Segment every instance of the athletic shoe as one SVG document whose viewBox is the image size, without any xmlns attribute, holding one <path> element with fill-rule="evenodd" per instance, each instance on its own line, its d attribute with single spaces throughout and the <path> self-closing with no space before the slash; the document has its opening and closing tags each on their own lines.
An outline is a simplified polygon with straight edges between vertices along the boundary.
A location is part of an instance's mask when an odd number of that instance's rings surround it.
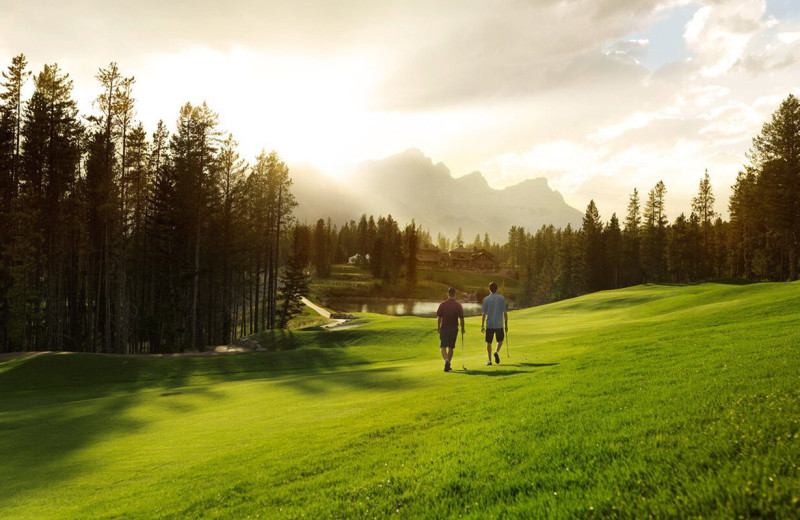
<svg viewBox="0 0 800 520">
<path fill-rule="evenodd" d="M 487 366 L 492 366 L 492 362 L 490 361 L 488 361 L 486 365 Z"/>
<path fill-rule="evenodd" d="M 452 370 L 450 365 L 449 363 L 445 363 L 444 370 L 444 372 L 448 372 Z"/>
<path fill-rule="evenodd" d="M 495 363 L 500 364 L 500 358 L 498 353 L 496 351 L 494 354 Z"/>
</svg>

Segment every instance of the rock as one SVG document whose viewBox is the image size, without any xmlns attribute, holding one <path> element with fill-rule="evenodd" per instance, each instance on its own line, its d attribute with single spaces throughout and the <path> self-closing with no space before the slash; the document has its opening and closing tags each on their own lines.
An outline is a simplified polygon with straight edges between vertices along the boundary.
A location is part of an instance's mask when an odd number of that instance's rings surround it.
<svg viewBox="0 0 800 520">
<path fill-rule="evenodd" d="M 243 338 L 237 339 L 234 343 L 235 346 L 250 350 L 260 350 L 261 346 L 259 342 L 251 338 Z"/>
</svg>

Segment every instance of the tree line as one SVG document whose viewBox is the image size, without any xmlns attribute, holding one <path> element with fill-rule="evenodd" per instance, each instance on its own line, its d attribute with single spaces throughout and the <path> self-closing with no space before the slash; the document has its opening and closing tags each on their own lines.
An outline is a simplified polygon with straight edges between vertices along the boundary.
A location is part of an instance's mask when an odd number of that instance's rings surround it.
<svg viewBox="0 0 800 520">
<path fill-rule="evenodd" d="M 590 292 L 645 283 L 677 283 L 719 279 L 756 280 L 797 280 L 800 248 L 800 101 L 790 94 L 754 139 L 743 170 L 738 174 L 728 206 L 730 218 L 727 222 L 715 209 L 715 198 L 708 171 L 701 179 L 688 216 L 683 212 L 670 222 L 666 210 L 667 186 L 660 180 L 642 199 L 636 188 L 630 196 L 626 212 L 621 221 L 615 213 L 604 223 L 594 200 L 588 204 L 580 228 L 544 226 L 534 232 L 512 225 L 505 244 L 492 243 L 487 235 L 477 235 L 472 243 L 465 244 L 461 230 L 453 241 L 439 232 L 435 242 L 443 252 L 463 245 L 492 252 L 499 267 L 515 272 L 522 282 L 518 305 L 525 306 L 554 301 Z M 314 263 L 318 275 L 327 276 L 331 262 L 344 262 L 352 254 L 370 255 L 369 265 L 374 276 L 392 282 L 398 279 L 404 259 L 411 258 L 398 239 L 383 234 L 392 228 L 399 237 L 394 220 L 363 216 L 359 222 L 351 221 L 340 228 L 320 220 L 316 227 L 317 245 Z M 430 232 L 416 230 L 417 243 L 432 243 Z M 375 240 L 380 228 L 383 239 Z"/>
<path fill-rule="evenodd" d="M 186 103 L 178 112 L 175 131 L 171 136 L 161 121 L 150 136 L 136 118 L 133 77 L 123 76 L 115 62 L 97 72 L 98 90 L 93 113 L 82 117 L 72 96 L 72 80 L 55 63 L 32 77 L 24 55 L 18 55 L 2 75 L 0 91 L 0 351 L 43 349 L 125 353 L 178 351 L 228 343 L 237 337 L 280 326 L 294 310 L 286 304 L 278 279 L 294 235 L 292 182 L 286 165 L 275 152 L 261 154 L 249 165 L 239 156 L 235 139 L 219 129 L 218 116 L 207 105 Z M 23 99 L 24 85 L 32 79 L 34 90 L 29 99 Z"/>
<path fill-rule="evenodd" d="M 632 192 L 623 222 L 614 214 L 604 223 L 593 200 L 587 205 L 581 228 L 544 226 L 533 234 L 522 227 L 511 227 L 504 250 L 507 264 L 519 270 L 522 286 L 519 304 L 524 306 L 553 301 L 595 291 L 646 283 L 690 282 L 726 278 L 745 280 L 797 280 L 800 248 L 800 101 L 790 94 L 754 139 L 743 170 L 738 174 L 729 203 L 730 221 L 724 221 L 714 208 L 715 199 L 707 170 L 701 181 L 688 218 L 683 212 L 670 223 L 665 210 L 666 185 L 660 181 L 649 191 L 643 207 L 638 191 Z"/>
<path fill-rule="evenodd" d="M 261 330 L 284 326 L 301 309 L 300 296 L 306 289 L 309 264 L 320 278 L 329 275 L 331 265 L 357 255 L 377 279 L 414 289 L 417 277 L 417 247 L 433 242 L 430 233 L 411 223 L 402 227 L 392 216 L 364 216 L 338 227 L 322 219 L 311 225 L 296 223 L 289 170 L 276 152 L 262 152 L 251 165 L 240 158 L 234 138 L 220 129 L 217 115 L 206 104 L 181 106 L 172 136 L 161 121 L 150 135 L 136 118 L 133 77 L 123 76 L 115 62 L 97 72 L 98 92 L 91 115 L 79 115 L 69 76 L 53 63 L 32 77 L 22 54 L 2 74 L 0 93 L 0 351 L 40 349 L 128 353 L 192 350 L 225 343 Z M 634 189 L 622 222 L 614 215 L 604 223 L 593 200 L 589 203 L 580 228 L 546 226 L 534 232 L 514 226 L 502 246 L 478 235 L 468 246 L 490 250 L 500 265 L 517 271 L 522 281 L 519 305 L 543 303 L 598 290 L 650 282 L 686 282 L 719 278 L 797 280 L 800 234 L 800 102 L 791 94 L 762 128 L 733 187 L 727 222 L 718 215 L 708 173 L 702 178 L 688 217 L 683 213 L 670 223 L 665 210 L 666 185 L 659 181 L 642 201 Z M 438 233 L 436 243 L 445 251 L 465 244 L 461 230 L 453 241 Z M 23 99 L 23 87 L 32 79 L 34 90 L 29 99 Z"/>
<path fill-rule="evenodd" d="M 331 265 L 335 263 L 348 263 L 351 257 L 356 257 L 356 263 L 369 269 L 373 276 L 389 284 L 403 283 L 411 291 L 417 284 L 417 249 L 419 244 L 430 242 L 430 232 L 419 229 L 414 221 L 402 227 L 391 215 L 376 217 L 364 214 L 358 222 L 351 220 L 338 227 L 329 220 L 319 219 L 311 231 L 310 264 L 316 276 L 324 278 L 330 275 Z"/>
</svg>

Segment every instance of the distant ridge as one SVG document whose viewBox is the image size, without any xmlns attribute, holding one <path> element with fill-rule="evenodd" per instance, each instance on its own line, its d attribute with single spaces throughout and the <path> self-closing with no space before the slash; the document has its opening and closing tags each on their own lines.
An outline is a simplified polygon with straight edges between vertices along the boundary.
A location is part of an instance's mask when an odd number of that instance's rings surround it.
<svg viewBox="0 0 800 520">
<path fill-rule="evenodd" d="M 471 242 L 476 234 L 488 232 L 493 241 L 504 243 L 511 225 L 523 226 L 532 230 L 550 224 L 560 227 L 580 225 L 582 213 L 566 203 L 560 193 L 550 188 L 545 178 L 535 178 L 498 190 L 491 188 L 481 173 L 477 171 L 455 179 L 448 168 L 442 163 L 435 164 L 418 149 L 413 148 L 384 159 L 364 162 L 353 167 L 341 181 L 332 179 L 308 166 L 293 165 L 294 192 L 299 205 L 295 212 L 300 221 L 313 222 L 320 218 L 330 218 L 337 224 L 360 218 L 361 214 L 391 215 L 402 223 L 415 219 L 418 225 L 432 233 L 443 232 L 453 239 L 461 227 L 465 241 Z"/>
</svg>

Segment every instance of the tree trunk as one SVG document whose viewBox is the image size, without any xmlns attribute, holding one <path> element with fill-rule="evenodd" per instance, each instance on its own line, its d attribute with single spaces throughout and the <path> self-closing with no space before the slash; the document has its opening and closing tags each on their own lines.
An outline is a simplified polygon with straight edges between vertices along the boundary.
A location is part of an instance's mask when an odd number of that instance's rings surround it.
<svg viewBox="0 0 800 520">
<path fill-rule="evenodd" d="M 104 333 L 102 341 L 102 348 L 104 352 L 108 352 L 108 348 L 111 337 L 111 305 L 110 282 L 110 271 L 109 266 L 110 262 L 109 245 L 109 237 L 108 224 L 107 221 L 104 225 L 103 267 L 103 275 L 104 281 L 103 286 L 103 296 L 105 313 L 103 323 L 104 329 Z"/>
<path fill-rule="evenodd" d="M 271 329 L 275 327 L 275 322 L 277 291 L 277 282 L 279 254 L 280 234 L 282 203 L 282 184 L 279 188 L 277 210 L 274 253 L 274 272 L 271 285 L 272 287 L 272 295 L 273 305 L 270 323 L 270 327 Z"/>
<path fill-rule="evenodd" d="M 192 295 L 190 316 L 191 328 L 190 334 L 191 340 L 190 344 L 192 349 L 197 348 L 197 312 L 199 289 L 200 248 L 200 226 L 198 221 L 196 227 L 194 250 L 193 276 L 192 287 Z"/>
<path fill-rule="evenodd" d="M 260 298 L 261 298 L 260 291 L 261 281 L 260 262 L 257 258 L 256 265 L 256 271 L 254 283 L 255 288 L 254 307 L 254 312 L 251 318 L 251 334 L 259 331 L 258 327 Z"/>
</svg>

